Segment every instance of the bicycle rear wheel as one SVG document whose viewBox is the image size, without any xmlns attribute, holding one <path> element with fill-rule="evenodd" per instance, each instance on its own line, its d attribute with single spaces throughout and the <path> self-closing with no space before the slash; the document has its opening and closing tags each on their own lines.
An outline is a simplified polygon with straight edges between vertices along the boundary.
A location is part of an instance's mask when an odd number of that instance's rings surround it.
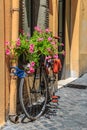
<svg viewBox="0 0 87 130">
<path fill-rule="evenodd" d="M 39 70 L 36 74 L 37 75 L 28 76 L 30 77 L 23 78 L 20 80 L 19 93 L 19 97 L 21 106 L 25 114 L 29 119 L 34 120 L 35 120 L 41 116 L 45 110 L 46 105 L 47 101 L 47 92 L 48 94 L 47 90 L 48 92 L 47 87 L 47 83 L 46 79 L 45 72 L 41 73 L 40 72 Z"/>
</svg>

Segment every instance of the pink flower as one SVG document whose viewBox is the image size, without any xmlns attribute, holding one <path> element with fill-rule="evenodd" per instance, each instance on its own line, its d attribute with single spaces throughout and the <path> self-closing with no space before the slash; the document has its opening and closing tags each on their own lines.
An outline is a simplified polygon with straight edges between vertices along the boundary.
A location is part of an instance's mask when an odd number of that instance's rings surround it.
<svg viewBox="0 0 87 130">
<path fill-rule="evenodd" d="M 5 44 L 6 46 L 10 44 L 9 42 L 5 42 Z"/>
<path fill-rule="evenodd" d="M 31 63 L 32 68 L 33 67 L 35 66 L 35 62 L 33 60 Z"/>
<path fill-rule="evenodd" d="M 28 62 L 27 67 L 30 68 L 30 63 L 29 64 Z"/>
<path fill-rule="evenodd" d="M 19 47 L 21 43 L 20 42 L 20 38 L 18 38 L 16 42 L 16 45 Z"/>
<path fill-rule="evenodd" d="M 29 49 L 30 53 L 33 53 L 35 51 L 31 48 Z"/>
<path fill-rule="evenodd" d="M 34 44 L 30 44 L 30 48 L 34 49 L 32 48 L 34 48 Z"/>
<path fill-rule="evenodd" d="M 43 38 L 38 38 L 38 41 L 43 41 Z"/>
<path fill-rule="evenodd" d="M 64 43 L 61 43 L 62 46 L 64 46 Z"/>
<path fill-rule="evenodd" d="M 30 53 L 33 53 L 34 51 L 34 44 L 30 44 L 30 48 L 29 49 Z"/>
<path fill-rule="evenodd" d="M 54 57 L 54 59 L 58 59 L 58 54 L 56 54 L 52 57 Z"/>
<path fill-rule="evenodd" d="M 48 59 L 51 59 L 53 57 L 49 56 L 48 55 Z"/>
<path fill-rule="evenodd" d="M 50 59 L 48 59 L 49 64 L 52 60 Z"/>
<path fill-rule="evenodd" d="M 65 57 L 66 53 L 63 49 L 62 54 L 63 55 L 64 55 Z"/>
<path fill-rule="evenodd" d="M 30 69 L 30 73 L 34 73 L 35 71 L 35 70 L 31 65 Z"/>
<path fill-rule="evenodd" d="M 10 55 L 10 49 L 7 48 L 6 51 L 6 55 Z"/>
<path fill-rule="evenodd" d="M 44 59 L 48 60 L 52 58 L 51 56 L 46 56 L 46 58 Z"/>
<path fill-rule="evenodd" d="M 52 50 L 49 48 L 47 48 L 48 52 L 50 52 Z"/>
<path fill-rule="evenodd" d="M 30 69 L 26 72 L 29 73 L 34 73 L 35 71 L 36 70 L 32 67 L 35 65 L 35 62 L 32 61 L 31 63 L 28 63 L 27 67 Z"/>
<path fill-rule="evenodd" d="M 52 38 L 50 37 L 48 37 L 48 41 L 52 41 Z"/>
<path fill-rule="evenodd" d="M 45 58 L 47 61 L 49 59 L 47 55 Z"/>
<path fill-rule="evenodd" d="M 34 29 L 39 32 L 42 32 L 39 26 L 35 26 Z"/>
<path fill-rule="evenodd" d="M 48 33 L 51 31 L 47 28 L 45 31 Z"/>
<path fill-rule="evenodd" d="M 30 74 L 30 71 L 27 71 L 28 74 Z"/>
</svg>

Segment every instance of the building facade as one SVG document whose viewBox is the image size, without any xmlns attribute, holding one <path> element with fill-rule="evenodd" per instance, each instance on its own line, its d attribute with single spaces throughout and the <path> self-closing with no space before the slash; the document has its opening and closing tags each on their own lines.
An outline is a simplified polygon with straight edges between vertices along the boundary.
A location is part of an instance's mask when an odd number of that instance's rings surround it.
<svg viewBox="0 0 87 130">
<path fill-rule="evenodd" d="M 5 53 L 5 49 L 4 42 L 6 41 L 15 40 L 18 36 L 20 27 L 21 28 L 23 28 L 25 32 L 30 32 L 31 36 L 32 34 L 34 25 L 38 25 L 42 27 L 45 28 L 49 27 L 51 31 L 52 31 L 54 35 L 59 35 L 61 38 L 61 42 L 63 42 L 65 46 L 64 47 L 66 54 L 64 58 L 64 56 L 60 56 L 60 58 L 62 62 L 62 70 L 59 74 L 59 79 L 65 79 L 69 77 L 79 77 L 79 76 L 87 71 L 87 43 L 86 45 L 87 38 L 86 33 L 87 35 L 87 7 L 86 9 L 87 1 L 85 0 L 36 0 L 7 0 L 9 1 L 4 0 L 0 0 L 0 6 L 1 4 L 0 13 L 0 64 L 0 124 L 4 124 L 8 118 L 8 115 L 11 114 L 15 115 L 16 113 L 16 102 L 12 102 L 17 100 L 17 96 L 16 81 L 12 80 L 10 76 L 9 77 L 10 72 L 9 65 L 9 59 L 6 58 Z M 57 48 L 60 49 L 62 48 Z"/>
</svg>

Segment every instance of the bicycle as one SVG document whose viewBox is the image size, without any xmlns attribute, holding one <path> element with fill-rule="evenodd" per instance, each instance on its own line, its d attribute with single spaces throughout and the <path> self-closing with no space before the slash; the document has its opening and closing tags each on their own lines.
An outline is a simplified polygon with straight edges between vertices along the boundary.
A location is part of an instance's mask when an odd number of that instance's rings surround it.
<svg viewBox="0 0 87 130">
<path fill-rule="evenodd" d="M 30 119 L 31 120 L 36 120 L 38 118 L 44 113 L 47 103 L 51 101 L 51 96 L 54 95 L 55 90 L 53 84 L 54 86 L 55 80 L 56 82 L 56 77 L 53 72 L 52 69 L 53 64 L 53 60 L 47 61 L 46 61 L 44 56 L 41 56 L 39 64 L 39 67 L 34 70 L 36 71 L 32 74 L 27 74 L 24 67 L 24 70 L 19 69 L 21 68 L 15 67 L 11 67 L 16 70 L 12 73 L 20 78 L 19 93 L 19 97 L 20 103 L 24 113 L 25 113 L 26 117 Z M 49 71 L 49 68 L 51 70 Z M 48 73 L 50 72 L 51 72 L 52 73 Z"/>
</svg>

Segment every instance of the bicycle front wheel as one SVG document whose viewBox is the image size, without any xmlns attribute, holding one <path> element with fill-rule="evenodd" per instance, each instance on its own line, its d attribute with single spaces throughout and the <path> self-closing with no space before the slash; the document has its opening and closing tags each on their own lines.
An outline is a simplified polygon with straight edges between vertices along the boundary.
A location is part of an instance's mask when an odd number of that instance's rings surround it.
<svg viewBox="0 0 87 130">
<path fill-rule="evenodd" d="M 36 76 L 34 75 L 24 78 L 23 77 L 20 81 L 19 92 L 19 97 L 21 106 L 25 114 L 29 119 L 34 120 L 35 120 L 41 116 L 45 110 L 46 105 L 47 101 L 47 83 L 45 74 L 44 71 L 42 75 L 40 72 L 37 72 Z"/>
</svg>

